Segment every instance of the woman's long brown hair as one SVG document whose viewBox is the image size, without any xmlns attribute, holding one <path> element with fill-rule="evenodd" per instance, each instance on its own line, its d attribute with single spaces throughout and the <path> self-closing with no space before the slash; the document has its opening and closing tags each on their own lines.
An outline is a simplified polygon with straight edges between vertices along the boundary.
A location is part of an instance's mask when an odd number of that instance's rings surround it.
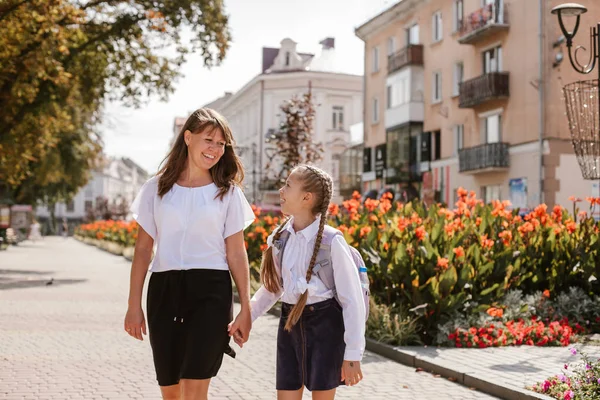
<svg viewBox="0 0 600 400">
<path fill-rule="evenodd" d="M 302 165 L 295 168 L 293 172 L 298 172 L 299 181 L 302 183 L 302 190 L 314 194 L 316 198 L 312 211 L 315 216 L 320 214 L 320 223 L 312 255 L 306 275 L 306 282 L 310 282 L 315 264 L 317 255 L 321 244 L 324 228 L 327 220 L 328 207 L 331 200 L 333 187 L 332 180 L 328 174 L 322 170 L 313 166 Z M 273 257 L 272 246 L 269 246 L 263 255 L 260 275 L 262 283 L 269 292 L 276 293 L 281 289 L 280 277 L 275 267 Z M 297 323 L 301 316 L 306 305 L 308 294 L 308 289 L 301 296 L 290 312 L 285 327 L 286 331 L 291 331 L 292 327 Z M 274 236 L 274 241 L 279 239 L 286 221 L 283 221 L 277 230 Z"/>
<path fill-rule="evenodd" d="M 202 108 L 195 111 L 189 116 L 178 135 L 170 151 L 161 164 L 162 166 L 159 171 L 158 194 L 161 197 L 168 193 L 184 171 L 188 157 L 188 148 L 185 142 L 184 134 L 188 130 L 193 134 L 219 129 L 223 134 L 226 143 L 224 153 L 218 163 L 210 169 L 212 178 L 219 191 L 217 196 L 222 200 L 225 195 L 230 189 L 232 185 L 240 186 L 244 178 L 244 170 L 241 161 L 235 152 L 234 147 L 235 143 L 230 126 L 225 118 L 217 112 L 208 108 Z"/>
</svg>

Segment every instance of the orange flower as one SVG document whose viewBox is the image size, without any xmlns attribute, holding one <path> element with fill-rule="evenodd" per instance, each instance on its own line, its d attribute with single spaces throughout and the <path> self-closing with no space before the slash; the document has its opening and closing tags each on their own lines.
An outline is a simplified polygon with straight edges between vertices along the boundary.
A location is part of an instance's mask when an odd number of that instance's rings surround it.
<svg viewBox="0 0 600 400">
<path fill-rule="evenodd" d="M 425 228 L 423 226 L 419 226 L 415 231 L 415 235 L 416 235 L 418 239 L 422 241 L 425 238 L 426 234 Z"/>
<path fill-rule="evenodd" d="M 575 232 L 577 228 L 577 224 L 573 221 L 569 219 L 570 220 L 566 221 L 565 226 L 569 233 L 573 233 Z"/>
<path fill-rule="evenodd" d="M 379 204 L 379 202 L 378 200 L 368 199 L 364 202 L 365 209 L 366 207 L 369 212 L 373 212 L 375 208 L 377 208 Z"/>
<path fill-rule="evenodd" d="M 488 239 L 487 234 L 481 237 L 481 246 L 485 249 L 489 249 L 493 247 L 494 243 L 494 241 L 490 239 Z"/>
<path fill-rule="evenodd" d="M 381 202 L 379 205 L 379 210 L 384 214 L 388 212 L 392 207 L 391 203 L 385 199 L 381 201 Z M 387 194 L 389 194 L 388 192 Z"/>
<path fill-rule="evenodd" d="M 388 251 L 389 247 L 389 243 L 387 242 L 383 244 L 383 247 L 385 251 Z"/>
<path fill-rule="evenodd" d="M 512 241 L 512 232 L 507 230 L 506 230 L 504 231 L 503 231 L 498 234 L 499 238 L 501 238 L 505 246 L 509 246 L 511 241 Z"/>
<path fill-rule="evenodd" d="M 365 236 L 371 232 L 372 228 L 369 226 L 365 226 L 360 229 L 360 236 L 361 238 Z"/>
<path fill-rule="evenodd" d="M 403 216 L 399 218 L 398 223 L 398 229 L 402 232 L 405 230 L 409 223 L 407 219 Z"/>
<path fill-rule="evenodd" d="M 348 230 L 348 232 L 350 235 L 354 235 L 355 231 L 356 231 L 356 227 L 355 226 L 351 226 Z"/>
<path fill-rule="evenodd" d="M 467 190 L 461 187 L 460 186 L 457 190 L 457 194 L 459 198 L 462 198 L 467 197 L 468 193 Z"/>
<path fill-rule="evenodd" d="M 576 196 L 571 196 L 567 199 L 570 201 L 574 202 L 575 203 L 580 202 L 583 200 L 579 198 L 574 197 Z"/>
<path fill-rule="evenodd" d="M 481 217 L 477 217 L 476 220 L 476 226 L 480 226 L 481 222 L 482 222 L 482 218 Z"/>
<path fill-rule="evenodd" d="M 446 258 L 438 258 L 437 265 L 443 269 L 445 269 L 444 270 L 448 268 L 449 260 Z"/>
<path fill-rule="evenodd" d="M 543 296 L 547 298 L 550 298 L 550 291 L 547 289 L 543 291 Z"/>
<path fill-rule="evenodd" d="M 335 217 L 336 216 L 339 214 L 339 207 L 337 204 L 333 203 L 329 205 L 329 210 L 328 210 L 330 215 Z"/>
<path fill-rule="evenodd" d="M 458 248 L 453 249 L 453 251 L 457 258 L 460 258 L 465 256 L 465 252 L 463 247 L 462 246 L 456 247 Z"/>
<path fill-rule="evenodd" d="M 592 206 L 596 204 L 600 205 L 600 198 L 598 197 L 586 197 L 586 199 Z"/>
<path fill-rule="evenodd" d="M 261 244 L 260 247 L 260 251 L 263 252 L 267 250 L 268 246 L 267 244 Z"/>
<path fill-rule="evenodd" d="M 361 195 L 358 191 L 354 191 L 352 195 L 352 198 L 355 200 L 361 200 Z"/>
<path fill-rule="evenodd" d="M 378 219 L 376 215 L 372 214 L 369 217 L 369 221 L 372 222 L 376 222 L 374 223 L 378 222 Z"/>
<path fill-rule="evenodd" d="M 489 315 L 493 317 L 497 317 L 499 318 L 503 316 L 503 311 L 501 308 L 491 307 L 485 312 Z"/>
</svg>

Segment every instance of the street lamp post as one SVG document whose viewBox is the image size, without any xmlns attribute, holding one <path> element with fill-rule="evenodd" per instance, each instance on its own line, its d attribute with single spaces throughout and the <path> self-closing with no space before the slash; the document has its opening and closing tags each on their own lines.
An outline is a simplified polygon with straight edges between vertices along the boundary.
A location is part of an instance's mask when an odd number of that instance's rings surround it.
<svg viewBox="0 0 600 400">
<path fill-rule="evenodd" d="M 557 15 L 560 28 L 566 40 L 566 44 L 568 51 L 569 59 L 571 64 L 576 71 L 583 74 L 588 74 L 593 71 L 599 58 L 600 44 L 600 23 L 595 27 L 590 27 L 590 59 L 587 64 L 581 64 L 577 58 L 577 54 L 580 49 L 586 49 L 582 46 L 577 46 L 573 52 L 572 46 L 574 38 L 578 30 L 580 22 L 580 16 L 588 11 L 586 7 L 576 3 L 566 3 L 553 8 L 551 13 Z M 563 21 L 563 16 L 572 16 L 576 17 L 575 27 L 571 33 L 566 28 Z M 600 81 L 600 68 L 598 68 L 598 78 Z"/>
<path fill-rule="evenodd" d="M 575 153 L 583 175 L 584 179 L 595 180 L 600 179 L 600 66 L 597 80 L 579 81 L 568 84 L 563 87 L 568 121 Z M 577 72 L 583 74 L 591 74 L 596 67 L 600 57 L 600 22 L 590 28 L 590 46 L 588 50 L 583 46 L 576 46 L 573 50 L 573 40 L 579 28 L 581 15 L 587 12 L 587 7 L 576 3 L 566 3 L 552 8 L 552 14 L 557 15 L 560 28 L 565 39 L 570 63 Z M 575 24 L 572 31 L 568 31 L 564 24 L 563 17 L 575 17 Z M 589 59 L 584 65 L 578 60 L 579 50 L 589 51 Z"/>
</svg>

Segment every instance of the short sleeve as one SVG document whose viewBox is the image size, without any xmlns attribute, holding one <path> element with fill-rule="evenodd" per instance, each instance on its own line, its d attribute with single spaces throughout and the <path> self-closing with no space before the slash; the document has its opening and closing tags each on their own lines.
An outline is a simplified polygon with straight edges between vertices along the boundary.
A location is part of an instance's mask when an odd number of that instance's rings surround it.
<svg viewBox="0 0 600 400">
<path fill-rule="evenodd" d="M 239 187 L 234 186 L 229 203 L 225 220 L 224 239 L 234 234 L 244 230 L 256 219 L 253 211 L 242 191 Z"/>
<path fill-rule="evenodd" d="M 156 240 L 157 230 L 154 215 L 154 205 L 157 195 L 157 178 L 155 177 L 145 183 L 131 205 L 130 209 L 134 218 L 141 227 L 151 236 L 153 240 Z"/>
</svg>

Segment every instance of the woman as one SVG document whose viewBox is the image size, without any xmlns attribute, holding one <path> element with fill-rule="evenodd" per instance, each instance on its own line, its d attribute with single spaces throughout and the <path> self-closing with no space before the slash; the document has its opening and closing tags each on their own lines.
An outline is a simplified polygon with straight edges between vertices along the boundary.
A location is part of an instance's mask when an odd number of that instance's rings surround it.
<svg viewBox="0 0 600 400">
<path fill-rule="evenodd" d="M 232 289 L 230 271 L 235 281 L 241 299 L 241 312 L 230 327 L 233 332 L 239 330 L 243 342 L 247 341 L 251 327 L 249 300 L 249 269 L 243 234 L 243 230 L 251 224 L 255 217 L 239 186 L 243 179 L 243 167 L 233 148 L 234 143 L 230 127 L 223 117 L 211 109 L 199 109 L 188 118 L 157 176 L 150 179 L 141 189 L 131 208 L 139 227 L 132 266 L 128 309 L 124 325 L 126 332 L 141 341 L 147 329 L 141 305 L 142 289 L 154 246 L 157 250 L 150 269 L 151 273 L 147 297 L 148 326 L 157 378 L 164 399 L 207 399 L 210 378 L 215 377 L 221 365 L 224 353 L 235 356 L 229 345 L 228 325 L 232 318 Z"/>
</svg>

